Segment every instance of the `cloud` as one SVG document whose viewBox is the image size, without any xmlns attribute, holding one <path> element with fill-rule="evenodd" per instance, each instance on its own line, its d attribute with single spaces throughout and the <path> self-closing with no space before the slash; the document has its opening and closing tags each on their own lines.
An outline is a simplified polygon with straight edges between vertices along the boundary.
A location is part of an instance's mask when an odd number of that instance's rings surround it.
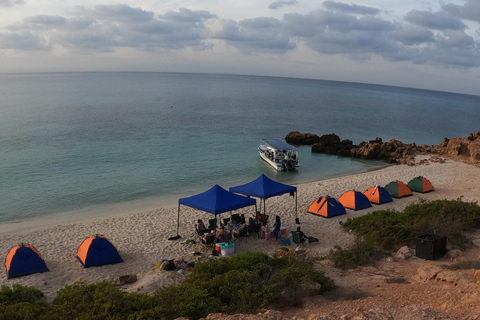
<svg viewBox="0 0 480 320">
<path fill-rule="evenodd" d="M 452 4 L 447 4 L 442 7 L 444 10 L 460 18 L 475 21 L 480 22 L 480 1 L 476 0 L 467 0 L 463 6 Z"/>
<path fill-rule="evenodd" d="M 12 7 L 16 5 L 21 5 L 25 4 L 25 1 L 21 0 L 0 0 L 0 7 Z"/>
<path fill-rule="evenodd" d="M 176 50 L 188 47 L 201 50 L 210 49 L 211 45 L 205 42 L 205 22 L 210 19 L 216 18 L 216 16 L 206 11 L 197 11 L 181 8 L 177 11 L 169 11 L 162 15 L 155 16 L 153 12 L 131 7 L 127 5 L 102 5 L 91 8 L 77 7 L 71 11 L 73 15 L 69 17 L 49 16 L 34 16 L 24 19 L 23 24 L 14 26 L 16 30 L 28 30 L 33 25 L 40 26 L 35 29 L 44 29 L 45 36 L 50 40 L 52 45 L 61 46 L 77 52 L 82 51 L 93 52 L 107 52 L 112 51 L 117 47 L 128 47 L 146 51 L 163 50 Z"/>
<path fill-rule="evenodd" d="M 364 6 L 353 4 L 348 4 L 339 2 L 329 1 L 323 1 L 323 6 L 331 10 L 335 10 L 340 11 L 347 13 L 357 14 L 368 15 L 374 15 L 379 14 L 380 10 L 376 8 Z"/>
<path fill-rule="evenodd" d="M 406 21 L 422 26 L 432 29 L 439 30 L 445 30 L 449 29 L 454 30 L 462 30 L 466 28 L 466 26 L 461 20 L 443 12 L 436 12 L 436 13 L 425 11 L 411 10 L 413 11 L 408 12 L 405 18 Z"/>
<path fill-rule="evenodd" d="M 35 15 L 37 16 L 32 16 L 24 19 L 24 21 L 28 24 L 34 25 L 35 28 L 42 27 L 50 28 L 53 27 L 60 27 L 66 24 L 66 19 L 63 17 L 59 16 L 47 15 Z"/>
<path fill-rule="evenodd" d="M 435 41 L 434 33 L 430 30 L 424 27 L 417 26 L 415 25 L 407 24 L 405 25 L 400 25 L 392 32 L 391 37 L 404 45 L 410 46 L 417 45 L 424 43 L 431 43 Z"/>
<path fill-rule="evenodd" d="M 275 10 L 281 8 L 285 6 L 290 6 L 298 4 L 298 2 L 294 0 L 295 1 L 278 1 L 274 2 L 269 5 L 269 9 Z"/>
<path fill-rule="evenodd" d="M 50 50 L 50 47 L 47 41 L 42 37 L 30 32 L 26 32 L 20 31 L 21 32 L 16 32 L 0 33 L 0 49 L 8 49 L 13 48 L 17 50 L 33 51 L 37 51 Z"/>
<path fill-rule="evenodd" d="M 117 5 L 99 5 L 94 8 L 91 12 L 92 16 L 97 19 L 102 20 L 115 20 L 116 22 L 129 23 L 137 23 L 148 22 L 154 17 L 154 13 L 149 11 L 145 11 L 140 8 L 133 8 L 125 4 L 119 4 Z"/>
<path fill-rule="evenodd" d="M 0 48 L 22 50 L 51 50 L 57 46 L 75 52 L 85 52 L 90 53 L 114 51 L 118 48 L 131 48 L 148 52 L 180 50 L 188 48 L 193 51 L 217 49 L 212 45 L 221 42 L 243 54 L 256 55 L 267 53 L 281 55 L 294 50 L 300 45 L 310 47 L 320 55 L 341 55 L 357 61 L 380 57 L 389 61 L 406 61 L 416 64 L 429 64 L 463 68 L 476 67 L 480 64 L 480 52 L 477 34 L 467 29 L 460 16 L 464 9 L 473 6 L 477 8 L 473 2 L 466 2 L 464 6 L 444 6 L 439 12 L 411 11 L 402 19 L 381 16 L 379 9 L 358 5 L 326 1 L 323 8 L 305 14 L 293 13 L 285 14 L 283 18 L 261 17 L 240 20 L 224 19 L 204 10 L 193 10 L 182 8 L 161 14 L 127 5 L 105 5 L 90 7 L 76 7 L 65 16 L 51 15 L 33 15 L 7 27 L 0 35 Z"/>
<path fill-rule="evenodd" d="M 282 22 L 273 18 L 256 18 L 252 19 L 247 19 L 237 22 L 229 20 L 218 21 L 212 29 L 211 37 L 223 40 L 228 44 L 235 47 L 242 52 L 249 54 L 254 54 L 262 52 L 275 53 L 284 53 L 295 48 L 296 44 L 284 30 Z"/>
</svg>

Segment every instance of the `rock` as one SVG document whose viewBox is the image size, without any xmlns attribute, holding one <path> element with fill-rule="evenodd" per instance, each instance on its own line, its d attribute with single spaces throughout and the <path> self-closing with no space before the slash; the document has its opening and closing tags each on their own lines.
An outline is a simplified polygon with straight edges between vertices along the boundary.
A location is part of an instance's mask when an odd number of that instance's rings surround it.
<svg viewBox="0 0 480 320">
<path fill-rule="evenodd" d="M 412 258 L 412 254 L 408 246 L 403 246 L 405 247 L 401 247 L 394 256 L 394 258 L 401 260 L 405 260 L 410 258 L 411 256 Z"/>
<path fill-rule="evenodd" d="M 453 285 L 457 285 L 460 279 L 457 273 L 453 271 L 449 270 L 443 270 L 436 275 L 436 280 L 452 284 Z"/>
<path fill-rule="evenodd" d="M 459 257 L 463 255 L 462 251 L 461 251 L 457 249 L 455 249 L 447 251 L 446 256 L 448 258 L 452 260 L 456 260 Z"/>
<path fill-rule="evenodd" d="M 320 137 L 318 135 L 310 133 L 306 133 L 304 134 L 297 131 L 293 131 L 293 132 L 288 133 L 286 137 L 285 138 L 286 142 L 289 143 L 300 145 L 312 145 L 320 141 Z"/>
<path fill-rule="evenodd" d="M 480 281 L 480 270 L 476 270 L 474 274 L 475 283 L 479 283 Z"/>
<path fill-rule="evenodd" d="M 434 280 L 438 273 L 439 273 L 443 270 L 442 269 L 441 267 L 429 264 L 424 264 L 417 269 L 417 274 L 419 278 L 425 282 L 429 280 Z"/>
<path fill-rule="evenodd" d="M 296 130 L 287 134 L 286 138 L 286 142 L 301 145 L 311 145 L 313 153 L 323 153 L 365 159 L 370 159 L 383 160 L 388 163 L 395 164 L 406 164 L 410 166 L 415 165 L 415 155 L 419 154 L 444 155 L 473 164 L 480 164 L 480 131 L 477 133 L 470 133 L 469 138 L 455 138 L 449 139 L 445 137 L 443 141 L 436 146 L 423 144 L 418 146 L 414 143 L 406 144 L 395 139 L 385 142 L 379 137 L 367 142 L 363 141 L 358 145 L 354 145 L 351 140 L 342 140 L 334 133 L 320 136 L 310 133 L 301 133 Z M 429 161 L 443 163 L 445 160 L 441 157 L 436 156 Z M 428 160 L 421 160 L 419 164 L 429 164 Z"/>
</svg>

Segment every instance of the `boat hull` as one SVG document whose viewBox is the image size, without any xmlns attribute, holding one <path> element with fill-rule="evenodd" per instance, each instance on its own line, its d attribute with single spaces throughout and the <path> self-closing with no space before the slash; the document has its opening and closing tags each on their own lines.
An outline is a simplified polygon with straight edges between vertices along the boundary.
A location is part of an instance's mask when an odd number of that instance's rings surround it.
<svg viewBox="0 0 480 320">
<path fill-rule="evenodd" d="M 278 163 L 276 163 L 268 158 L 265 153 L 259 150 L 260 157 L 271 166 L 278 171 L 284 171 L 284 169 L 282 165 Z"/>
</svg>

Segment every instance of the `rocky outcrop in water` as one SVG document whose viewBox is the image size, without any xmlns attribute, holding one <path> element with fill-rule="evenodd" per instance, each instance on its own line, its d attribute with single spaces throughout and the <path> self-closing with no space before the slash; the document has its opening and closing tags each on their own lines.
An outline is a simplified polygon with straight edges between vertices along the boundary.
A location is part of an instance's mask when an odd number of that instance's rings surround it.
<svg viewBox="0 0 480 320">
<path fill-rule="evenodd" d="M 320 136 L 310 133 L 302 133 L 295 131 L 288 133 L 285 139 L 289 143 L 300 145 L 311 145 L 313 153 L 321 153 L 365 159 L 385 160 L 388 163 L 413 165 L 416 154 L 436 154 L 462 160 L 468 163 L 475 164 L 480 164 L 480 131 L 477 133 L 471 133 L 468 138 L 454 138 L 450 139 L 444 138 L 443 142 L 435 146 L 424 145 L 418 146 L 414 143 L 406 144 L 400 141 L 393 139 L 387 142 L 383 142 L 381 138 L 377 138 L 368 142 L 362 142 L 358 145 L 354 145 L 351 140 L 341 140 L 340 137 L 333 133 Z"/>
</svg>

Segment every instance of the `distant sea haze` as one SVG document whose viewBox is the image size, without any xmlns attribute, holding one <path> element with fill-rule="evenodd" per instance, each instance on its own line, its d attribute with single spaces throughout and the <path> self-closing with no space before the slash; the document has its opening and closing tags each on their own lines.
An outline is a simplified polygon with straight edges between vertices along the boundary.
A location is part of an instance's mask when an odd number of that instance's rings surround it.
<svg viewBox="0 0 480 320">
<path fill-rule="evenodd" d="M 297 173 L 276 172 L 258 157 L 257 147 L 261 138 L 284 138 L 290 131 L 311 132 L 318 135 L 333 133 L 357 143 L 381 137 L 386 141 L 394 138 L 407 143 L 438 144 L 446 137 L 466 136 L 480 130 L 480 97 L 442 92 L 363 84 L 300 79 L 233 75 L 154 73 L 44 73 L 40 74 L 0 74 L 0 224 L 59 214 L 68 220 L 69 212 L 86 208 L 101 215 L 106 207 L 116 204 L 125 205 L 147 201 L 155 206 L 207 190 L 217 183 L 225 188 L 249 182 L 263 173 L 277 181 L 294 184 L 365 171 L 384 166 L 383 162 L 359 160 L 311 153 L 308 146 L 299 147 L 299 169 Z"/>
</svg>

